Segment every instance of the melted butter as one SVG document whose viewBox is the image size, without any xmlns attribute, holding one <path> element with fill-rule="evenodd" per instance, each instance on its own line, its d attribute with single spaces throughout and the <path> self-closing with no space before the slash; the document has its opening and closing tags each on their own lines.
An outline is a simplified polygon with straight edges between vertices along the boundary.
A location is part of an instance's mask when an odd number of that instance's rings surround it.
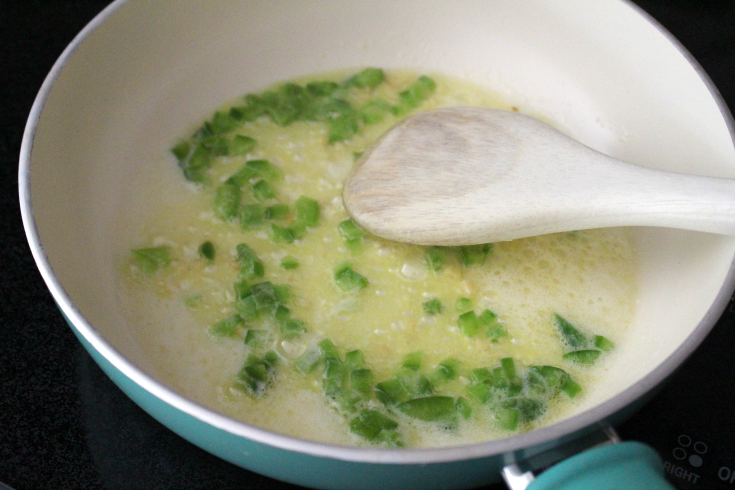
<svg viewBox="0 0 735 490">
<path fill-rule="evenodd" d="M 211 205 L 215 185 L 201 188 L 186 183 L 170 161 L 163 163 L 169 170 L 153 173 L 148 184 L 160 187 L 158 202 L 145 204 L 151 210 L 130 247 L 168 244 L 174 249 L 174 262 L 153 276 L 143 275 L 122 258 L 121 298 L 142 345 L 154 362 L 158 377 L 184 395 L 225 414 L 262 427 L 308 439 L 352 445 L 365 444 L 349 432 L 346 419 L 329 406 L 316 376 L 281 376 L 263 399 L 253 399 L 232 388 L 232 380 L 247 356 L 241 339 L 217 339 L 208 334 L 208 327 L 231 314 L 238 268 L 234 251 L 238 243 L 247 243 L 264 263 L 267 281 L 292 287 L 291 312 L 309 326 L 307 335 L 277 347 L 284 359 L 294 358 L 319 338 L 330 337 L 342 352 L 360 348 L 377 381 L 391 377 L 409 352 L 424 351 L 424 365 L 430 370 L 449 356 L 460 360 L 464 370 L 492 366 L 506 356 L 523 365 L 550 364 L 566 369 L 583 387 L 595 381 L 595 369 L 604 369 L 604 361 L 590 369 L 561 360 L 565 349 L 551 319 L 555 311 L 580 326 L 617 342 L 622 339 L 633 316 L 636 296 L 635 257 L 625 229 L 609 229 L 543 236 L 495 244 L 483 265 L 464 269 L 451 257 L 441 272 L 431 273 L 422 262 L 423 248 L 368 237 L 360 254 L 348 251 L 336 226 L 348 217 L 340 199 L 343 182 L 358 153 L 396 122 L 390 115 L 382 123 L 364 127 L 362 133 L 345 143 L 326 145 L 326 125 L 302 121 L 283 128 L 263 119 L 245 125 L 240 132 L 259 141 L 254 151 L 245 157 L 221 158 L 210 174 L 214 183 L 224 181 L 247 160 L 265 158 L 281 168 L 286 176 L 277 188 L 278 200 L 290 203 L 303 194 L 320 201 L 321 223 L 295 244 L 273 243 L 264 228 L 248 232 L 215 218 Z M 419 447 L 453 445 L 507 436 L 493 426 L 491 413 L 479 407 L 470 421 L 450 432 L 398 414 L 407 445 Z M 475 85 L 437 76 L 438 91 L 421 109 L 458 105 L 507 108 L 495 94 Z M 472 297 L 474 311 L 493 310 L 510 335 L 496 343 L 481 337 L 465 337 L 458 328 L 454 304 L 459 297 Z M 333 283 L 334 265 L 345 260 L 370 283 L 359 293 L 345 293 Z M 417 77 L 414 73 L 394 73 L 372 94 L 394 103 L 399 92 Z M 573 412 L 575 401 L 558 400 L 528 428 L 553 422 Z M 205 239 L 214 242 L 218 253 L 212 263 L 200 259 L 196 249 Z M 422 312 L 422 302 L 437 297 L 444 305 L 444 313 L 430 317 Z M 294 271 L 280 268 L 280 260 L 290 254 L 301 263 Z M 459 394 L 468 380 L 462 377 L 454 382 Z"/>
</svg>

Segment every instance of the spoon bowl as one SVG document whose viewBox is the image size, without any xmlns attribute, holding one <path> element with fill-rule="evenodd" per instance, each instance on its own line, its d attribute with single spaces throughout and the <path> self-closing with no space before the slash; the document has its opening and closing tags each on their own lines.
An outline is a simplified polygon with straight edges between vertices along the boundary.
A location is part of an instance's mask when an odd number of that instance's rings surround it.
<svg viewBox="0 0 735 490">
<path fill-rule="evenodd" d="M 658 226 L 735 235 L 735 180 L 659 171 L 624 162 L 598 152 L 572 139 L 540 120 L 516 112 L 485 108 L 453 107 L 420 113 L 399 123 L 384 135 L 359 159 L 348 178 L 343 193 L 345 207 L 356 222 L 372 234 L 392 240 L 425 245 L 467 245 L 508 240 L 551 233 L 616 226 Z"/>
</svg>

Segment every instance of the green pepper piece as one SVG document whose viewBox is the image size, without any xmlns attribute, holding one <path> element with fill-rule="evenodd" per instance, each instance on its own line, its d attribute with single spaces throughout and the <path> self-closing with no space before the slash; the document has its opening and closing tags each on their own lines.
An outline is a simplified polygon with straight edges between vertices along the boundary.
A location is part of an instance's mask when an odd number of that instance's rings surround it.
<svg viewBox="0 0 735 490">
<path fill-rule="evenodd" d="M 334 97 L 325 97 L 312 100 L 309 106 L 302 115 L 305 120 L 323 122 L 328 123 L 334 119 L 341 116 L 349 116 L 355 113 L 354 108 L 346 101 L 340 98 Z"/>
<path fill-rule="evenodd" d="M 307 93 L 313 96 L 327 96 L 331 94 L 340 87 L 336 82 L 326 81 L 316 81 L 307 83 L 306 88 Z"/>
<path fill-rule="evenodd" d="M 297 370 L 303 373 L 309 373 L 322 361 L 323 357 L 322 350 L 317 346 L 313 346 L 308 349 L 298 358 L 294 364 Z"/>
<path fill-rule="evenodd" d="M 423 356 L 423 352 L 417 351 L 408 354 L 404 359 L 403 363 L 403 367 L 413 371 L 418 371 L 421 367 Z"/>
<path fill-rule="evenodd" d="M 561 386 L 561 390 L 567 394 L 571 398 L 575 397 L 579 393 L 582 391 L 582 387 L 571 378 L 571 375 Z"/>
<path fill-rule="evenodd" d="M 232 107 L 230 110 L 230 114 L 236 119 L 240 121 L 244 121 L 248 122 L 253 121 L 259 117 L 265 115 L 265 110 L 261 105 L 249 103 L 249 104 L 244 106 Z M 245 100 L 248 100 L 247 96 Z M 250 99 L 252 103 L 252 98 L 250 98 Z"/>
<path fill-rule="evenodd" d="M 245 112 L 245 108 L 241 106 L 233 106 L 232 108 L 231 106 L 229 113 L 232 118 L 238 121 L 242 121 L 244 120 Z"/>
<path fill-rule="evenodd" d="M 260 348 L 264 347 L 267 341 L 270 334 L 267 330 L 257 329 L 248 329 L 245 336 L 244 343 L 249 346 L 253 348 Z"/>
<path fill-rule="evenodd" d="M 365 396 L 361 393 L 353 389 L 343 389 L 335 391 L 330 397 L 338 406 L 343 412 L 355 412 L 359 403 L 364 401 Z"/>
<path fill-rule="evenodd" d="M 388 380 L 376 384 L 375 389 L 375 394 L 380 401 L 386 405 L 389 405 L 406 401 L 411 397 L 412 391 L 410 384 L 411 380 L 405 376 L 399 374 Z"/>
<path fill-rule="evenodd" d="M 582 350 L 578 350 L 567 353 L 563 355 L 563 359 L 572 361 L 579 364 L 586 365 L 592 365 L 599 357 L 602 351 L 591 349 L 586 349 Z"/>
<path fill-rule="evenodd" d="M 159 246 L 153 247 L 135 249 L 131 251 L 132 256 L 139 268 L 144 272 L 148 274 L 151 274 L 162 268 L 169 266 L 172 260 L 173 249 L 169 246 Z"/>
<path fill-rule="evenodd" d="M 307 330 L 305 322 L 295 319 L 288 319 L 281 324 L 280 329 L 282 337 L 286 339 L 290 339 L 298 337 L 302 334 Z"/>
<path fill-rule="evenodd" d="M 328 140 L 329 144 L 344 141 L 355 135 L 359 129 L 357 118 L 354 114 L 345 114 L 329 121 L 329 131 Z"/>
<path fill-rule="evenodd" d="M 296 258 L 290 255 L 288 255 L 282 259 L 280 263 L 281 267 L 285 269 L 290 270 L 298 268 L 300 264 Z"/>
<path fill-rule="evenodd" d="M 355 369 L 350 372 L 350 384 L 351 388 L 364 395 L 369 395 L 372 391 L 373 378 L 371 370 L 362 368 L 363 369 Z"/>
<path fill-rule="evenodd" d="M 484 384 L 473 384 L 468 387 L 468 393 L 471 397 L 475 399 L 481 403 L 485 403 L 489 401 L 492 397 L 492 392 L 491 388 Z"/>
<path fill-rule="evenodd" d="M 299 240 L 305 236 L 307 232 L 306 224 L 297 220 L 296 222 L 289 226 L 288 229 L 291 234 L 295 240 Z"/>
<path fill-rule="evenodd" d="M 377 437 L 371 441 L 372 443 L 393 448 L 401 448 L 405 446 L 402 440 L 401 433 L 397 430 L 384 430 L 379 433 Z"/>
<path fill-rule="evenodd" d="M 229 150 L 229 146 L 228 139 L 224 137 L 215 135 L 211 135 L 200 139 L 200 146 L 205 147 L 211 157 L 227 156 Z"/>
<path fill-rule="evenodd" d="M 238 213 L 241 197 L 241 191 L 239 187 L 235 185 L 224 183 L 216 188 L 213 203 L 213 208 L 217 217 L 229 223 Z"/>
<path fill-rule="evenodd" d="M 529 378 L 536 374 L 542 377 L 545 385 L 553 390 L 560 390 L 565 392 L 568 396 L 573 397 L 581 391 L 581 387 L 577 384 L 567 372 L 557 367 L 551 366 L 532 366 L 529 370 Z"/>
<path fill-rule="evenodd" d="M 345 242 L 347 250 L 352 254 L 356 254 L 360 253 L 363 249 L 363 242 L 362 238 L 356 238 L 358 239 L 348 240 Z"/>
<path fill-rule="evenodd" d="M 280 220 L 286 218 L 290 215 L 290 209 L 288 205 L 280 203 L 267 207 L 265 210 L 264 218 L 270 220 Z"/>
<path fill-rule="evenodd" d="M 516 371 L 515 362 L 512 358 L 508 357 L 500 360 L 502 372 L 507 383 L 508 394 L 512 396 L 516 395 L 522 391 L 523 385 L 522 380 L 518 376 Z"/>
<path fill-rule="evenodd" d="M 499 321 L 494 313 L 486 309 L 481 314 L 478 318 L 479 318 L 481 326 L 488 327 L 488 330 L 498 326 L 503 327 L 502 330 L 505 330 L 503 326 Z"/>
<path fill-rule="evenodd" d="M 539 396 L 553 396 L 563 381 L 563 378 L 567 376 L 566 372 L 560 369 L 550 366 L 531 366 L 527 373 L 525 383 L 529 392 L 534 395 Z"/>
<path fill-rule="evenodd" d="M 213 134 L 218 134 L 230 132 L 238 126 L 238 121 L 233 117 L 229 111 L 227 112 L 219 111 L 214 114 L 212 119 L 210 123 L 210 129 Z"/>
<path fill-rule="evenodd" d="M 459 312 L 465 312 L 471 308 L 472 306 L 472 300 L 469 298 L 462 297 L 464 298 L 461 298 L 457 299 L 455 306 L 455 310 Z"/>
<path fill-rule="evenodd" d="M 333 342 L 329 339 L 323 339 L 317 344 L 320 349 L 322 356 L 323 360 L 340 360 L 338 352 Z"/>
<path fill-rule="evenodd" d="M 360 411 L 358 416 L 350 421 L 350 431 L 370 441 L 376 440 L 383 431 L 395 431 L 398 427 L 397 422 L 377 410 L 367 409 Z"/>
<path fill-rule="evenodd" d="M 246 321 L 250 321 L 256 319 L 259 315 L 259 311 L 254 300 L 253 294 L 249 294 L 249 295 L 243 298 L 236 301 L 234 306 L 239 315 Z"/>
<path fill-rule="evenodd" d="M 497 319 L 497 315 L 489 309 L 485 309 L 478 317 L 479 322 L 481 326 L 488 327 L 495 323 Z"/>
<path fill-rule="evenodd" d="M 492 372 L 486 368 L 476 368 L 471 371 L 469 379 L 471 383 L 493 384 L 494 377 Z"/>
<path fill-rule="evenodd" d="M 246 104 L 244 107 L 237 108 L 242 112 L 242 120 L 249 121 L 253 121 L 261 116 L 266 115 L 265 107 L 259 95 L 253 94 L 247 94 L 244 99 Z"/>
<path fill-rule="evenodd" d="M 287 285 L 283 284 L 281 285 L 274 285 L 273 290 L 277 301 L 283 304 L 287 303 L 291 296 L 291 288 Z"/>
<path fill-rule="evenodd" d="M 286 126 L 290 124 L 297 118 L 299 110 L 290 100 L 289 93 L 293 87 L 299 87 L 294 84 L 285 84 L 277 91 L 268 91 L 261 94 L 259 102 L 264 108 L 266 113 L 274 123 L 280 126 Z"/>
<path fill-rule="evenodd" d="M 351 219 L 347 219 L 339 223 L 338 228 L 340 234 L 345 241 L 349 241 L 362 238 L 366 234 L 364 230 Z"/>
<path fill-rule="evenodd" d="M 432 315 L 441 314 L 443 307 L 442 303 L 438 298 L 434 298 L 426 301 L 422 304 L 424 313 L 428 315 Z"/>
<path fill-rule="evenodd" d="M 267 385 L 270 381 L 273 375 L 275 366 L 278 360 L 277 356 L 274 352 L 270 351 L 262 358 L 251 354 L 247 358 L 245 364 L 238 374 L 238 378 L 244 388 L 248 389 L 254 396 L 261 396 Z"/>
<path fill-rule="evenodd" d="M 184 161 L 189 154 L 190 150 L 190 145 L 189 141 L 185 140 L 179 143 L 172 148 L 171 147 L 171 151 L 176 158 L 180 162 Z"/>
<path fill-rule="evenodd" d="M 268 369 L 265 363 L 261 362 L 254 362 L 252 359 L 250 363 L 245 368 L 245 372 L 249 378 L 257 382 L 265 382 L 267 379 Z"/>
<path fill-rule="evenodd" d="M 492 390 L 491 388 L 494 384 L 494 377 L 491 371 L 486 368 L 478 368 L 471 371 L 469 379 L 471 380 L 468 389 L 468 393 L 477 400 L 482 403 L 488 402 L 492 397 Z"/>
<path fill-rule="evenodd" d="M 487 337 L 490 338 L 492 342 L 498 342 L 499 339 L 508 336 L 508 332 L 505 326 L 499 323 L 491 326 L 487 331 Z"/>
<path fill-rule="evenodd" d="M 510 431 L 516 431 L 520 417 L 520 414 L 518 410 L 513 408 L 498 408 L 495 412 L 495 420 L 498 426 L 503 429 Z"/>
<path fill-rule="evenodd" d="M 435 377 L 443 381 L 448 381 L 456 379 L 458 377 L 461 365 L 460 361 L 454 358 L 448 358 L 439 363 L 435 373 Z"/>
<path fill-rule="evenodd" d="M 281 179 L 282 175 L 283 175 L 281 169 L 273 164 L 269 161 L 260 159 L 261 160 L 251 160 L 246 162 L 245 166 L 252 175 L 254 177 L 260 177 L 272 182 L 276 182 Z"/>
<path fill-rule="evenodd" d="M 269 351 L 265 353 L 264 357 L 264 361 L 270 365 L 272 367 L 273 367 L 278 363 L 279 359 L 278 355 L 273 351 Z"/>
<path fill-rule="evenodd" d="M 248 229 L 255 228 L 261 225 L 265 218 L 265 211 L 262 205 L 258 204 L 243 204 L 239 206 L 238 213 L 240 224 L 243 229 Z"/>
<path fill-rule="evenodd" d="M 455 410 L 461 417 L 465 419 L 469 419 L 472 413 L 472 407 L 469 402 L 465 398 L 460 397 L 455 400 Z"/>
<path fill-rule="evenodd" d="M 274 311 L 274 318 L 276 322 L 280 325 L 290 319 L 290 309 L 282 304 L 278 304 Z"/>
<path fill-rule="evenodd" d="M 265 180 L 261 179 L 254 183 L 252 187 L 254 197 L 260 201 L 264 201 L 275 198 L 275 191 L 273 187 Z"/>
<path fill-rule="evenodd" d="M 346 374 L 343 363 L 337 359 L 327 359 L 323 375 L 323 387 L 324 391 L 327 396 L 333 397 L 344 388 L 345 382 L 345 376 Z"/>
<path fill-rule="evenodd" d="M 192 182 L 199 183 L 203 183 L 206 179 L 206 174 L 212 164 L 212 157 L 208 149 L 200 143 L 191 153 L 187 159 L 181 160 L 178 163 L 186 179 Z"/>
<path fill-rule="evenodd" d="M 264 273 L 264 267 L 262 262 L 248 245 L 242 243 L 236 246 L 237 257 L 240 265 L 240 273 L 244 278 L 249 279 L 257 277 L 263 277 Z"/>
<path fill-rule="evenodd" d="M 569 376 L 567 372 L 559 368 L 552 366 L 535 366 L 530 369 L 533 370 L 537 370 L 541 375 L 549 386 L 554 388 L 562 386 L 566 381 Z"/>
<path fill-rule="evenodd" d="M 235 334 L 238 328 L 243 322 L 242 318 L 239 315 L 235 314 L 218 322 L 210 327 L 209 332 L 213 335 L 219 337 L 231 336 Z"/>
<path fill-rule="evenodd" d="M 250 297 L 252 297 L 256 308 L 259 312 L 269 311 L 267 312 L 275 312 L 278 302 L 273 284 L 268 281 L 258 283 L 251 286 L 252 290 Z"/>
<path fill-rule="evenodd" d="M 334 276 L 335 282 L 343 291 L 350 291 L 356 289 L 364 289 L 368 284 L 368 280 L 358 273 L 353 270 L 349 264 L 341 264 L 335 269 Z"/>
<path fill-rule="evenodd" d="M 382 121 L 387 113 L 390 112 L 391 108 L 390 104 L 381 99 L 375 99 L 368 102 L 359 109 L 361 120 L 366 124 L 376 124 Z"/>
<path fill-rule="evenodd" d="M 542 415 L 545 409 L 545 404 L 541 401 L 533 398 L 521 397 L 511 398 L 502 402 L 499 406 L 503 409 L 507 409 L 516 410 L 518 413 L 518 421 L 524 423 L 530 422 Z"/>
<path fill-rule="evenodd" d="M 254 149 L 256 145 L 256 140 L 250 137 L 242 135 L 235 135 L 230 141 L 228 154 L 236 156 L 245 155 Z"/>
<path fill-rule="evenodd" d="M 418 107 L 436 90 L 436 82 L 427 76 L 421 76 L 406 89 L 399 94 L 399 104 L 393 108 L 393 112 L 398 115 L 402 115 L 409 111 Z"/>
<path fill-rule="evenodd" d="M 224 137 L 218 136 L 210 136 L 205 138 L 200 141 L 200 145 L 206 148 L 209 153 L 210 157 L 226 156 L 229 152 L 229 148 L 230 144 L 228 139 Z"/>
<path fill-rule="evenodd" d="M 236 172 L 229 177 L 224 183 L 241 187 L 252 179 L 258 177 L 258 173 L 245 163 L 237 172 Z"/>
<path fill-rule="evenodd" d="M 406 401 L 397 405 L 396 408 L 400 411 L 411 417 L 426 421 L 433 421 L 450 419 L 456 415 L 455 399 L 448 396 L 429 396 Z"/>
<path fill-rule="evenodd" d="M 594 338 L 594 344 L 596 348 L 600 350 L 605 352 L 610 351 L 614 349 L 614 345 L 612 341 L 611 341 L 605 337 L 597 334 Z"/>
<path fill-rule="evenodd" d="M 353 86 L 359 88 L 368 88 L 373 89 L 383 82 L 385 79 L 385 75 L 383 70 L 378 68 L 366 68 L 344 81 L 343 85 L 348 87 Z"/>
<path fill-rule="evenodd" d="M 273 242 L 278 243 L 293 243 L 296 239 L 292 231 L 288 228 L 284 227 L 271 223 L 270 230 L 270 234 Z"/>
<path fill-rule="evenodd" d="M 246 279 L 241 279 L 234 283 L 234 288 L 237 301 L 238 300 L 242 299 L 252 294 L 252 290 L 249 281 Z"/>
<path fill-rule="evenodd" d="M 345 365 L 350 369 L 356 369 L 364 367 L 365 361 L 364 354 L 359 350 L 354 350 L 346 353 L 345 356 Z"/>
<path fill-rule="evenodd" d="M 512 379 L 517 378 L 515 363 L 513 358 L 507 357 L 500 360 L 502 371 L 508 379 Z"/>
<path fill-rule="evenodd" d="M 419 374 L 415 382 L 415 393 L 419 395 L 432 395 L 434 392 L 434 385 L 431 379 L 429 379 L 425 374 Z"/>
<path fill-rule="evenodd" d="M 319 222 L 320 210 L 319 203 L 315 200 L 305 196 L 300 196 L 295 203 L 297 221 L 307 226 L 312 227 L 317 226 Z"/>
<path fill-rule="evenodd" d="M 554 316 L 555 323 L 557 328 L 561 334 L 564 342 L 574 349 L 577 349 L 584 346 L 588 343 L 586 336 L 582 333 L 569 322 L 566 319 L 555 313 Z"/>
<path fill-rule="evenodd" d="M 477 316 L 473 310 L 471 310 L 465 313 L 464 313 L 458 317 L 457 324 L 461 332 L 466 336 L 470 337 L 476 335 L 479 329 L 479 321 Z"/>
<path fill-rule="evenodd" d="M 463 246 L 459 247 L 460 261 L 465 269 L 466 268 L 476 265 L 483 265 L 488 255 L 492 250 L 492 244 L 481 244 L 479 245 Z"/>
<path fill-rule="evenodd" d="M 446 259 L 446 252 L 444 248 L 435 246 L 427 247 L 423 257 L 424 262 L 430 270 L 436 272 L 442 269 L 443 266 Z"/>
<path fill-rule="evenodd" d="M 215 249 L 214 244 L 210 241 L 202 242 L 198 248 L 198 252 L 200 256 L 210 261 L 214 260 L 215 256 Z"/>
</svg>

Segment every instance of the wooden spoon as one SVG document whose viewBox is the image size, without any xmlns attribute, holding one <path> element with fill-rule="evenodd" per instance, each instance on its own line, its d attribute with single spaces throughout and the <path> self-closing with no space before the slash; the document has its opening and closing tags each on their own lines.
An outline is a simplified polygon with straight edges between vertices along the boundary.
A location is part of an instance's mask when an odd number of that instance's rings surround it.
<svg viewBox="0 0 735 490">
<path fill-rule="evenodd" d="M 420 113 L 401 122 L 380 138 L 356 163 L 346 182 L 343 194 L 345 207 L 356 222 L 372 234 L 396 241 L 428 245 L 465 245 L 500 241 L 550 233 L 614 226 L 661 226 L 735 235 L 735 180 L 658 171 L 623 162 L 586 147 L 539 120 L 513 112 L 481 108 L 455 107 Z"/>
</svg>

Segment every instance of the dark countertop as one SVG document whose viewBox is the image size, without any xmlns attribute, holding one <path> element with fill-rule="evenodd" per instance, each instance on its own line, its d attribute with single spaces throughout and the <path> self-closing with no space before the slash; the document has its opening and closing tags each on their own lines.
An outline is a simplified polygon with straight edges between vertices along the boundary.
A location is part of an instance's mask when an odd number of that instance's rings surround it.
<svg viewBox="0 0 735 490">
<path fill-rule="evenodd" d="M 210 455 L 181 439 L 143 412 L 106 377 L 80 345 L 60 315 L 35 266 L 24 235 L 18 203 L 17 168 L 22 132 L 33 100 L 51 66 L 69 42 L 91 18 L 106 6 L 107 0 L 2 0 L 0 7 L 0 102 L 0 227 L 5 238 L 0 251 L 0 435 L 0 480 L 19 490 L 46 489 L 227 489 L 231 488 L 280 489 L 296 487 L 253 474 Z M 735 466 L 735 422 L 732 416 L 732 395 L 723 402 L 721 393 L 732 394 L 735 375 L 730 346 L 735 345 L 735 313 L 728 310 L 700 349 L 646 408 L 619 429 L 623 437 L 647 440 L 669 461 L 672 447 L 682 444 L 682 434 L 695 438 L 717 433 L 725 437 L 707 442 L 714 462 L 696 471 L 710 475 L 710 483 L 681 473 L 672 478 L 680 488 L 732 488 L 722 476 Z M 677 0 L 666 1 L 642 0 L 636 2 L 673 33 L 703 66 L 731 109 L 735 109 L 735 1 Z M 506 488 L 499 484 L 488 489 Z"/>
</svg>

